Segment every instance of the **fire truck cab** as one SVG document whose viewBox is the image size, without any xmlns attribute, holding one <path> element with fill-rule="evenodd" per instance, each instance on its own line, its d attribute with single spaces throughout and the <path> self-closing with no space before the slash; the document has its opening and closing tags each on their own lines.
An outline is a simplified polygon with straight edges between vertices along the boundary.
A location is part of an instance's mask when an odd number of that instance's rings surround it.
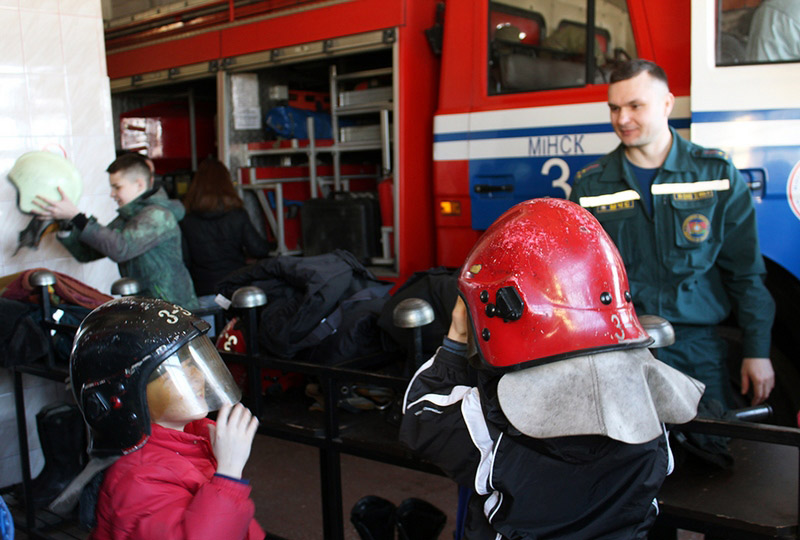
<svg viewBox="0 0 800 540">
<path fill-rule="evenodd" d="M 785 36 L 788 45 L 780 45 L 780 25 L 767 28 L 768 45 L 758 46 L 756 33 L 765 25 L 763 12 L 773 7 L 769 2 L 738 0 L 684 0 L 669 3 L 632 0 L 573 0 L 554 2 L 542 0 L 489 0 L 481 2 L 447 2 L 438 107 L 434 122 L 434 199 L 436 207 L 437 262 L 456 266 L 482 230 L 513 204 L 534 197 L 568 197 L 576 173 L 620 144 L 610 125 L 607 101 L 608 75 L 617 61 L 635 57 L 653 60 L 665 69 L 676 100 L 670 123 L 681 135 L 697 143 L 727 152 L 750 186 L 756 209 L 761 248 L 768 268 L 767 285 L 777 303 L 772 356 L 781 386 L 798 377 L 791 358 L 798 345 L 793 330 L 799 321 L 792 307 L 800 300 L 800 253 L 795 247 L 800 236 L 798 185 L 800 181 L 800 109 L 793 89 L 800 81 L 797 37 Z M 788 408 L 795 411 L 800 404 L 792 397 Z"/>
<path fill-rule="evenodd" d="M 463 9 L 454 10 L 454 2 L 448 3 L 439 105 L 434 123 L 434 152 L 436 200 L 460 197 L 464 219 L 447 219 L 437 214 L 439 257 L 455 264 L 464 248 L 445 238 L 463 238 L 466 245 L 475 239 L 455 229 L 462 227 L 483 230 L 510 205 L 535 196 L 568 197 L 575 172 L 617 146 L 618 142 L 609 123 L 606 95 L 608 74 L 618 60 L 634 57 L 651 59 L 666 69 L 676 101 L 671 123 L 681 134 L 701 144 L 726 150 L 750 182 L 758 212 L 764 256 L 797 278 L 800 274 L 798 253 L 790 253 L 785 238 L 800 233 L 794 166 L 800 161 L 796 124 L 799 112 L 792 90 L 800 75 L 788 59 L 747 59 L 746 54 L 749 25 L 760 2 L 678 2 L 668 3 L 605 0 L 564 2 L 497 0 L 486 2 L 462 2 Z M 441 246 L 449 246 L 455 253 L 444 253 Z M 475 28 L 475 32 L 458 32 L 465 27 Z M 461 53 L 470 44 L 470 54 Z"/>
</svg>

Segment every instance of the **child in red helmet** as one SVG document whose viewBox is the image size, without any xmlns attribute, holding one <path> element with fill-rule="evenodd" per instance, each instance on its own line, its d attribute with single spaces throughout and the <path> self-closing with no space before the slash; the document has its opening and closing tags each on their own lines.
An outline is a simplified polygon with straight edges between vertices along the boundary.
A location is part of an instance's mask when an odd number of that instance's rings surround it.
<svg viewBox="0 0 800 540">
<path fill-rule="evenodd" d="M 458 277 L 459 294 L 448 335 L 434 357 L 419 368 L 406 391 L 401 437 L 404 442 L 473 492 L 468 504 L 464 539 L 552 538 L 582 540 L 594 538 L 644 539 L 657 514 L 656 494 L 673 465 L 664 423 L 683 423 L 693 419 L 704 385 L 655 360 L 646 348 L 653 342 L 637 320 L 620 255 L 600 225 L 589 213 L 571 202 L 554 199 L 537 199 L 518 204 L 498 219 L 473 247 Z"/>
</svg>

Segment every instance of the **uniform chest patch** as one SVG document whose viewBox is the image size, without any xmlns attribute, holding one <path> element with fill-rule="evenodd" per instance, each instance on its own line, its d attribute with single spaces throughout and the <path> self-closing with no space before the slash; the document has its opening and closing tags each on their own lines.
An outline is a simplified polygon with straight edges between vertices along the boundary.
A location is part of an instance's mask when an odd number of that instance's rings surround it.
<svg viewBox="0 0 800 540">
<path fill-rule="evenodd" d="M 701 214 L 691 214 L 682 222 L 682 231 L 686 239 L 691 242 L 698 243 L 705 241 L 708 237 L 710 233 L 710 223 L 707 217 Z"/>
<path fill-rule="evenodd" d="M 694 201 L 699 200 L 710 199 L 714 197 L 714 191 L 699 191 L 701 192 L 685 193 L 676 193 L 672 195 L 673 199 L 677 201 Z"/>
<path fill-rule="evenodd" d="M 596 208 L 597 213 L 607 213 L 620 211 L 630 209 L 634 207 L 634 201 L 630 200 L 619 202 L 609 204 L 601 205 Z"/>
</svg>

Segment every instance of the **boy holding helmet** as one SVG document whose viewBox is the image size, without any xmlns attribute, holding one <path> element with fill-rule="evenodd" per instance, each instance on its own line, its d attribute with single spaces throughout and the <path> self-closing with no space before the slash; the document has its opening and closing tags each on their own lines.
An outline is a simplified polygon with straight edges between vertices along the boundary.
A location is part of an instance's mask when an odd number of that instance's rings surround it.
<svg viewBox="0 0 800 540">
<path fill-rule="evenodd" d="M 160 300 L 130 297 L 110 301 L 87 315 L 77 331 L 70 362 L 70 376 L 75 398 L 91 430 L 90 454 L 98 470 L 113 462 L 106 471 L 97 502 L 97 524 L 90 538 L 97 539 L 263 539 L 264 532 L 255 520 L 249 485 L 241 477 L 259 422 L 238 402 L 242 394 L 206 334 L 210 325 L 180 307 Z M 52 505 L 59 509 L 63 499 L 71 499 L 82 486 L 72 486 Z M 218 408 L 219 412 L 216 424 L 205 416 Z"/>
<path fill-rule="evenodd" d="M 459 295 L 450 330 L 437 354 L 418 369 L 405 394 L 401 440 L 440 467 L 460 484 L 474 490 L 469 502 L 464 537 L 468 539 L 553 538 L 583 540 L 590 538 L 645 538 L 657 515 L 656 493 L 673 465 L 664 423 L 684 423 L 694 418 L 704 385 L 654 359 L 647 348 L 652 342 L 638 321 L 632 305 L 625 270 L 615 246 L 591 214 L 571 202 L 555 199 L 536 199 L 518 204 L 498 219 L 476 243 L 461 270 L 458 281 Z"/>
<path fill-rule="evenodd" d="M 188 309 L 196 309 L 198 305 L 191 277 L 182 260 L 181 233 L 178 223 L 185 216 L 185 210 L 180 202 L 168 198 L 166 192 L 151 181 L 152 170 L 146 158 L 140 154 L 128 153 L 120 156 L 107 167 L 112 199 L 119 205 L 118 216 L 106 226 L 99 224 L 95 218 L 80 212 L 67 190 L 57 187 L 58 198 L 49 193 L 39 193 L 32 200 L 32 207 L 29 211 L 45 219 L 58 220 L 62 227 L 58 239 L 79 262 L 91 261 L 107 256 L 118 264 L 120 276 L 136 278 L 142 286 L 142 295 L 161 299 L 178 304 Z"/>
</svg>

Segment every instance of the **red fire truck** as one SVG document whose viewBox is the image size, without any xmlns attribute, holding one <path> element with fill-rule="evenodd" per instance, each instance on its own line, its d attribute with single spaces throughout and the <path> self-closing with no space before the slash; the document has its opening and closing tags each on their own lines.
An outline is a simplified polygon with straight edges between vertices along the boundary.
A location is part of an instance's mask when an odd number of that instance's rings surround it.
<svg viewBox="0 0 800 540">
<path fill-rule="evenodd" d="M 476 237 L 503 211 L 518 201 L 541 196 L 568 196 L 574 173 L 618 144 L 609 122 L 606 101 L 608 72 L 617 61 L 635 57 L 650 58 L 665 68 L 677 101 L 671 124 L 691 140 L 728 151 L 749 182 L 757 210 L 762 248 L 769 267 L 769 285 L 779 303 L 778 323 L 792 328 L 800 293 L 800 116 L 798 58 L 768 58 L 752 56 L 751 22 L 762 0 L 394 0 L 328 0 L 200 1 L 179 2 L 106 22 L 107 63 L 115 112 L 122 119 L 129 111 L 183 96 L 189 106 L 198 100 L 215 101 L 214 132 L 192 132 L 192 138 L 212 137 L 218 155 L 229 165 L 243 190 L 252 193 L 283 253 L 308 252 L 341 242 L 361 248 L 381 274 L 402 281 L 413 272 L 436 265 L 459 266 Z M 358 221 L 308 202 L 343 191 L 379 193 L 381 218 Z M 329 237 L 334 229 L 346 229 L 354 238 Z M 162 133 L 189 142 L 190 134 Z M 196 110 L 186 105 L 192 126 Z"/>
</svg>

